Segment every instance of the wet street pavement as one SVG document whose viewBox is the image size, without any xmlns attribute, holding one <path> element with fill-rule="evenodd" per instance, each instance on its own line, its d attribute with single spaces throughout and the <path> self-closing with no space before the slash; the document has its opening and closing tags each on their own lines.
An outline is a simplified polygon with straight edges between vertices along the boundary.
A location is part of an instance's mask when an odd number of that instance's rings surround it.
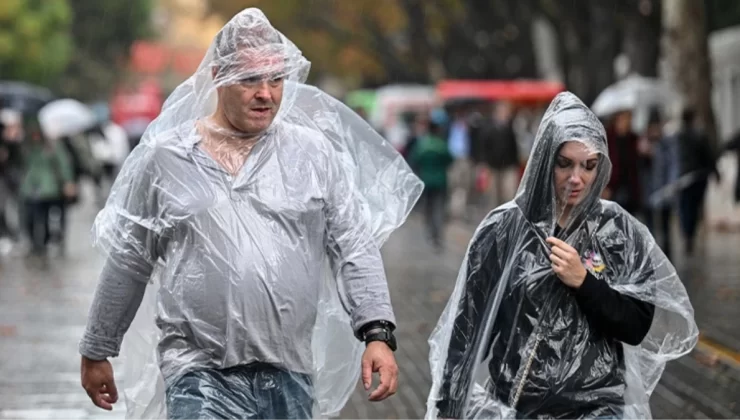
<svg viewBox="0 0 740 420">
<path fill-rule="evenodd" d="M 123 402 L 111 413 L 94 408 L 79 384 L 79 360 L 77 342 L 82 333 L 102 259 L 89 245 L 89 227 L 96 210 L 88 205 L 76 209 L 72 214 L 67 255 L 63 259 L 51 258 L 45 267 L 16 254 L 0 261 L 0 376 L 0 419 L 19 418 L 31 419 L 74 418 L 124 418 Z M 677 258 L 677 265 L 692 297 L 702 334 L 702 342 L 695 353 L 668 365 L 651 401 L 655 418 L 740 418 L 740 360 L 737 356 L 740 347 L 737 321 L 740 317 L 740 261 L 737 250 L 740 245 L 740 234 L 708 235 L 707 246 L 691 258 Z M 359 387 L 342 414 L 342 418 L 423 418 L 430 381 L 427 339 L 447 301 L 472 230 L 469 226 L 458 224 L 449 227 L 445 253 L 437 254 L 425 242 L 420 220 L 415 214 L 389 241 L 383 251 L 393 300 L 399 326 L 397 332 L 399 349 L 396 354 L 401 373 L 398 394 L 383 403 L 367 402 L 367 393 Z M 118 382 L 126 380 L 118 375 Z"/>
</svg>

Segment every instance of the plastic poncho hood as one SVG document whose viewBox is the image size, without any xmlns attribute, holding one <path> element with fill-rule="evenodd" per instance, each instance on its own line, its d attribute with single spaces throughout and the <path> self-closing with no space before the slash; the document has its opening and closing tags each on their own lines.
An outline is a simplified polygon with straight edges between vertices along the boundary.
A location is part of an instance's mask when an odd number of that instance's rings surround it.
<svg viewBox="0 0 740 420">
<path fill-rule="evenodd" d="M 393 147 L 347 107 L 318 89 L 304 84 L 310 65 L 296 46 L 274 28 L 260 10 L 247 8 L 231 19 L 217 35 L 195 74 L 175 89 L 124 164 L 104 208 L 96 218 L 92 232 L 95 245 L 107 255 L 107 264 L 132 277 L 146 273 L 146 295 L 122 344 L 124 394 L 129 418 L 165 418 L 165 385 L 192 370 L 204 368 L 222 369 L 256 361 L 271 364 L 292 374 L 313 398 L 313 416 L 336 416 L 358 383 L 363 345 L 355 336 L 360 323 L 374 320 L 373 308 L 392 315 L 379 250 L 392 231 L 403 223 L 421 193 L 422 185 Z M 214 113 L 222 88 L 264 83 L 282 87 L 282 98 L 275 117 L 251 149 L 242 170 L 233 176 L 198 146 L 202 140 L 200 124 Z M 234 138 L 242 134 L 222 129 L 218 133 Z"/>
<path fill-rule="evenodd" d="M 542 120 L 522 182 L 514 200 L 492 211 L 477 229 L 470 244 L 451 297 L 429 341 L 433 383 L 427 404 L 427 418 L 650 418 L 649 397 L 659 379 L 666 362 L 688 353 L 696 344 L 698 332 L 686 291 L 672 266 L 645 227 L 614 203 L 599 198 L 609 179 L 611 168 L 604 129 L 594 114 L 575 96 L 565 91 L 553 100 Z M 570 288 L 558 279 L 551 266 L 547 236 L 556 236 L 577 250 L 587 271 L 617 292 L 654 305 L 653 319 L 645 336 L 635 345 L 626 344 L 591 326 Z M 561 150 L 570 142 L 576 142 L 596 163 L 590 184 L 571 208 L 561 204 L 572 193 L 570 183 L 563 192 L 556 180 Z M 578 164 L 572 171 L 588 170 Z"/>
</svg>

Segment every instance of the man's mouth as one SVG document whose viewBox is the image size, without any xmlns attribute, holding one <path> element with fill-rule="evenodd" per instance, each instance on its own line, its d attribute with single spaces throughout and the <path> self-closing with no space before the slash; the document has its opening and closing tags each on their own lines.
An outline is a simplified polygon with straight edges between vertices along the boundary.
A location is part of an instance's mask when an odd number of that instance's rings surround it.
<svg viewBox="0 0 740 420">
<path fill-rule="evenodd" d="M 254 107 L 250 108 L 250 112 L 251 111 L 262 115 L 267 114 L 271 111 L 271 107 Z"/>
</svg>

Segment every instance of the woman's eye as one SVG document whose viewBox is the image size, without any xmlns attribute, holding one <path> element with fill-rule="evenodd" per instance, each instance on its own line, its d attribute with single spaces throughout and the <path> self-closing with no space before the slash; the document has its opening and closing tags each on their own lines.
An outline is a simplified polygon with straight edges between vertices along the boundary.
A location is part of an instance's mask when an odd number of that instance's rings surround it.
<svg viewBox="0 0 740 420">
<path fill-rule="evenodd" d="M 570 162 L 566 160 L 558 159 L 557 162 L 557 166 L 561 168 L 567 168 L 570 166 Z"/>
<path fill-rule="evenodd" d="M 590 171 L 595 169 L 597 165 L 597 163 L 595 162 L 587 162 L 585 168 L 585 169 Z"/>
</svg>

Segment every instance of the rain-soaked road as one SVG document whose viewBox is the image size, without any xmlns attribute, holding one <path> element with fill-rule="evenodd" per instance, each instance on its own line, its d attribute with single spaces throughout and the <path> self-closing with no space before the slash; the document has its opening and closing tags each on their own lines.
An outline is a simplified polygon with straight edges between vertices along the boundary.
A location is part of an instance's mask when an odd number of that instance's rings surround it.
<svg viewBox="0 0 740 420">
<path fill-rule="evenodd" d="M 86 204 L 72 212 L 68 252 L 64 259 L 52 259 L 46 267 L 36 265 L 20 256 L 5 257 L 0 269 L 0 418 L 122 418 L 124 413 L 122 402 L 110 413 L 94 408 L 79 384 L 79 357 L 75 346 L 82 333 L 101 261 L 98 255 L 89 245 L 88 230 L 96 209 Z M 652 400 L 654 418 L 740 418 L 740 370 L 737 366 L 738 332 L 737 321 L 740 317 L 740 260 L 737 256 L 740 235 L 711 236 L 706 249 L 693 259 L 679 259 L 679 263 L 696 309 L 697 319 L 705 336 L 700 346 L 702 350 L 668 365 Z M 420 222 L 414 215 L 389 241 L 384 250 L 386 266 L 399 327 L 397 333 L 400 349 L 396 354 L 401 372 L 401 381 L 397 395 L 382 403 L 368 403 L 365 391 L 359 388 L 342 414 L 343 418 L 423 418 L 430 377 L 427 356 L 427 339 L 450 294 L 471 231 L 468 226 L 457 225 L 449 227 L 447 249 L 443 255 L 437 255 L 424 243 Z"/>
</svg>

